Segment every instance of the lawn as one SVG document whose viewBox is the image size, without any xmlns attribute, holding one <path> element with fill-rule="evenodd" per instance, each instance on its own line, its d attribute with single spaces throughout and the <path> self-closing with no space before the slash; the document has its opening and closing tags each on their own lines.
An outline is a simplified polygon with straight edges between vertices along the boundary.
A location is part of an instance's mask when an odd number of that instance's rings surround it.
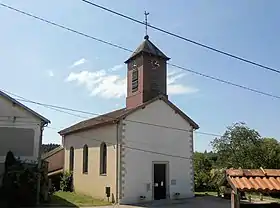
<svg viewBox="0 0 280 208">
<path fill-rule="evenodd" d="M 273 197 L 269 196 L 263 196 L 263 201 L 264 201 L 278 202 L 279 203 L 280 201 L 280 199 L 278 198 Z M 260 195 L 257 193 L 251 193 L 251 197 L 252 201 L 260 201 Z M 247 192 L 246 196 L 248 200 L 249 197 L 249 194 Z"/>
<path fill-rule="evenodd" d="M 206 195 L 213 196 L 217 196 L 217 192 L 209 191 L 206 191 L 202 192 L 195 192 L 195 195 L 198 196 L 208 196 Z"/>
<path fill-rule="evenodd" d="M 89 196 L 79 194 L 72 192 L 64 192 L 60 191 L 54 193 L 51 199 L 50 205 L 63 206 L 73 207 L 88 206 L 99 206 L 112 205 L 109 202 L 96 199 L 93 198 Z"/>
</svg>

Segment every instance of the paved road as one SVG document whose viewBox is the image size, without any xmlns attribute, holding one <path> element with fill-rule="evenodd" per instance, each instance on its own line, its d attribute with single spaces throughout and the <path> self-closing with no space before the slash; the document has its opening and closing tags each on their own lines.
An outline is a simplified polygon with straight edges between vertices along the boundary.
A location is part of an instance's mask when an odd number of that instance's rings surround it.
<svg viewBox="0 0 280 208">
<path fill-rule="evenodd" d="M 151 208 L 230 208 L 230 200 L 223 199 L 215 197 L 207 196 L 203 197 L 197 197 L 195 198 L 182 201 L 176 201 L 171 203 L 173 204 L 166 202 L 159 202 L 148 205 L 138 206 L 118 205 L 112 206 L 92 207 L 82 207 L 85 208 L 146 208 L 144 207 Z M 54 207 L 57 208 L 63 208 L 61 207 Z"/>
<path fill-rule="evenodd" d="M 173 204 L 168 203 L 164 204 L 165 203 L 159 203 L 142 206 L 136 206 L 120 205 L 101 207 L 93 207 L 96 208 L 146 208 L 144 207 L 151 208 L 198 208 L 230 208 L 230 200 L 223 199 L 215 197 L 207 196 L 205 197 L 198 197 L 191 199 L 190 199 L 183 201 L 178 201 L 175 203 L 171 203 Z"/>
</svg>

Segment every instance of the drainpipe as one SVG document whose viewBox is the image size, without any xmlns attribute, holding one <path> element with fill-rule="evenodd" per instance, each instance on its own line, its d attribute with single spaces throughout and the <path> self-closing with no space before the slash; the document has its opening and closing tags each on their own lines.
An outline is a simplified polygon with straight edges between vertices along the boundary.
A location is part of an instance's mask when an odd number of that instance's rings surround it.
<svg viewBox="0 0 280 208">
<path fill-rule="evenodd" d="M 120 162 L 119 157 L 119 140 L 120 142 L 119 135 L 120 135 L 119 128 L 121 125 L 120 126 L 120 121 L 118 121 L 116 127 L 116 202 L 118 205 L 119 201 L 119 160 Z"/>
<path fill-rule="evenodd" d="M 40 126 L 40 134 L 39 141 L 38 158 L 38 170 L 42 169 L 41 168 L 41 148 L 42 144 L 43 134 L 44 127 L 48 126 L 47 125 L 47 123 L 42 122 Z M 40 193 L 41 183 L 40 185 L 41 178 L 41 174 L 38 174 L 37 182 L 37 186 L 36 201 L 37 205 L 41 204 L 40 203 Z"/>
<path fill-rule="evenodd" d="M 120 151 L 120 147 L 122 132 L 121 134 L 122 128 L 122 120 L 120 119 L 117 123 L 117 145 L 116 152 L 117 150 L 116 157 L 116 164 L 117 162 L 116 169 L 116 199 L 116 203 L 119 204 L 120 194 L 120 183 L 121 185 L 120 178 L 121 162 Z"/>
</svg>

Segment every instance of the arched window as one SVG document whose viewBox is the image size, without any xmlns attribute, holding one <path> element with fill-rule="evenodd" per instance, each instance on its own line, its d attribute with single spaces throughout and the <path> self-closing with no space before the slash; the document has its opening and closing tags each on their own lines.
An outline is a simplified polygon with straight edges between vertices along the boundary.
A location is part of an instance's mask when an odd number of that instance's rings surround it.
<svg viewBox="0 0 280 208">
<path fill-rule="evenodd" d="M 103 142 L 100 146 L 100 173 L 101 175 L 105 175 L 107 172 L 107 147 L 105 143 Z"/>
<path fill-rule="evenodd" d="M 69 170 L 72 172 L 74 168 L 74 147 L 70 147 L 69 156 Z"/>
<path fill-rule="evenodd" d="M 88 146 L 86 145 L 84 145 L 83 150 L 83 173 L 88 173 Z"/>
</svg>

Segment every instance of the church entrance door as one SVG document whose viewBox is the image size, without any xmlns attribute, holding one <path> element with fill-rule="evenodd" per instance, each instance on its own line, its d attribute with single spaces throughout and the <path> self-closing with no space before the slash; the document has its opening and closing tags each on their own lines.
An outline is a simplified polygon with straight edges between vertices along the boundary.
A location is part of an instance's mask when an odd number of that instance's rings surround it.
<svg viewBox="0 0 280 208">
<path fill-rule="evenodd" d="M 153 182 L 154 182 L 153 186 L 153 190 L 154 200 L 166 199 L 166 178 L 167 174 L 166 173 L 167 171 L 166 164 L 162 163 L 154 163 L 154 178 Z"/>
</svg>

